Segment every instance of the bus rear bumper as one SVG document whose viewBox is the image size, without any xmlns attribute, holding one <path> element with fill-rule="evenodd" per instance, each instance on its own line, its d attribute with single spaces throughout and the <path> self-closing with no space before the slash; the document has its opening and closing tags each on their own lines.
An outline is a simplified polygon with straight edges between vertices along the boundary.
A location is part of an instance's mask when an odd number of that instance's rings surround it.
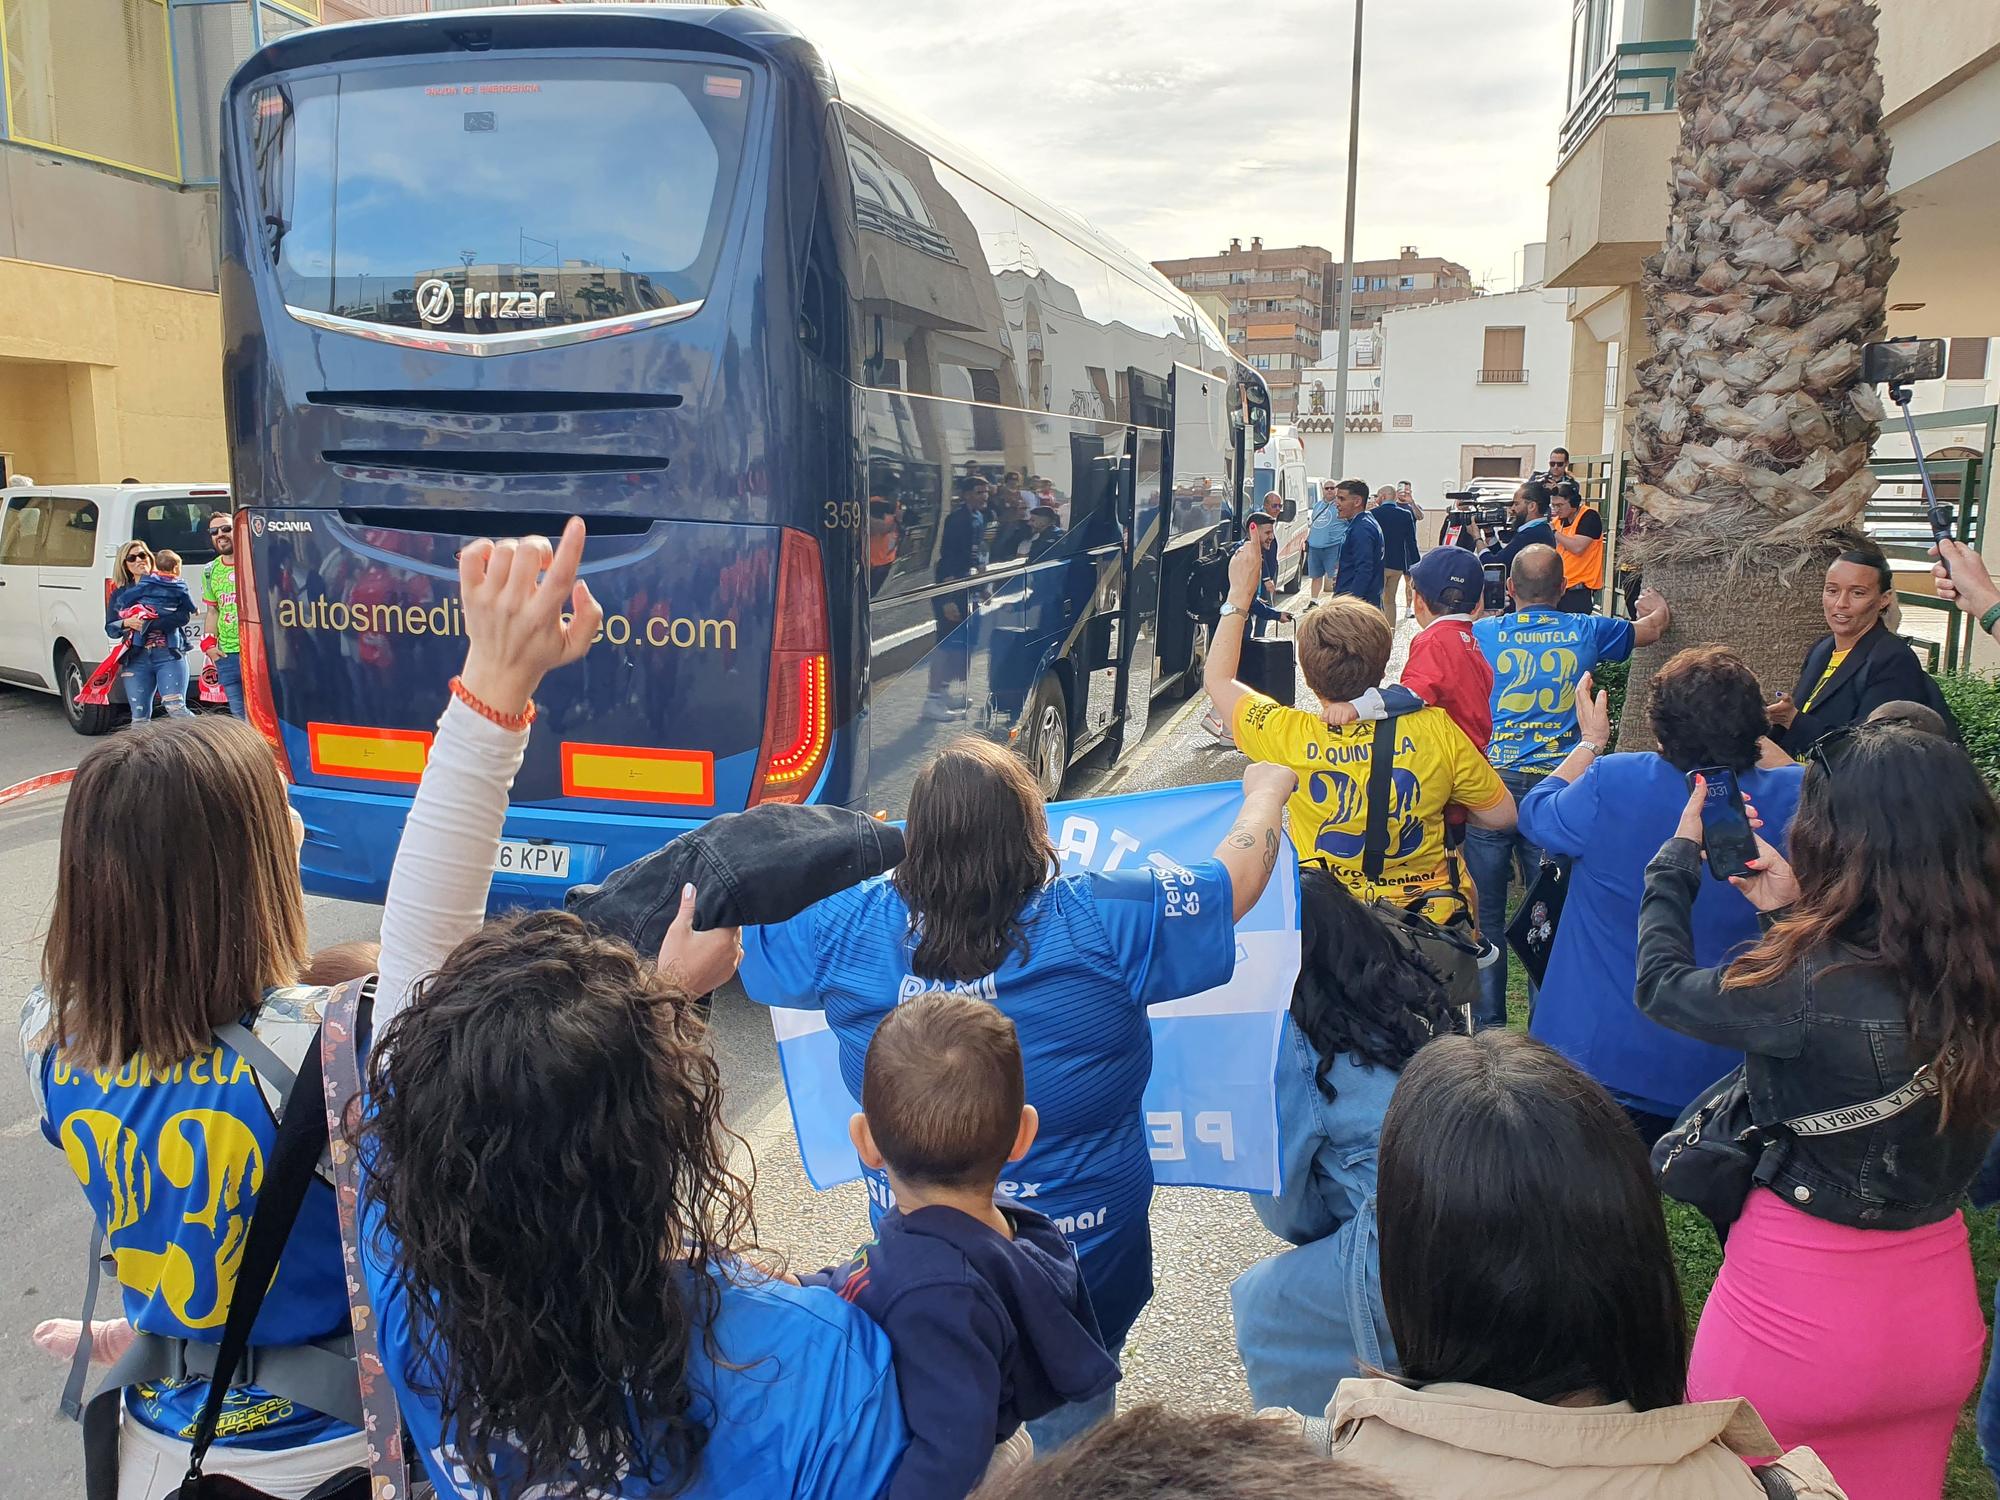
<svg viewBox="0 0 2000 1500">
<path fill-rule="evenodd" d="M 570 886 L 596 882 L 707 821 L 529 807 L 511 810 L 503 827 L 503 840 L 548 848 L 544 862 L 554 863 L 559 849 L 566 867 L 560 874 L 495 873 L 488 910 L 559 906 Z M 411 803 L 409 798 L 294 785 L 289 789 L 291 803 L 306 823 L 306 839 L 301 856 L 302 879 L 307 893 L 379 905 L 385 897 L 390 869 Z"/>
</svg>

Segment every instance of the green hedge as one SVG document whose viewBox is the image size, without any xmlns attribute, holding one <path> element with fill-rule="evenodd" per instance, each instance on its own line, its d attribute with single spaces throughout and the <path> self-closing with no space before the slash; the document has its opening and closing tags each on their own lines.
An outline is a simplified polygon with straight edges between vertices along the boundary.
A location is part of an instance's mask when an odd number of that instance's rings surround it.
<svg viewBox="0 0 2000 1500">
<path fill-rule="evenodd" d="M 2000 789 L 2000 680 L 1990 675 L 1966 674 L 1938 674 L 1935 679 L 1959 724 L 1968 753 L 1996 789 Z"/>
</svg>

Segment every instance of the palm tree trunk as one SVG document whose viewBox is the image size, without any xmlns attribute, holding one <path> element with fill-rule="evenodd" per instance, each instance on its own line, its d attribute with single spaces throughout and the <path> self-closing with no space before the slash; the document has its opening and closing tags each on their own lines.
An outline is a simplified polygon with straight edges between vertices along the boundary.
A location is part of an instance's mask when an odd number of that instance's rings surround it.
<svg viewBox="0 0 2000 1500">
<path fill-rule="evenodd" d="M 1882 333 L 1897 214 L 1887 188 L 1889 141 L 1882 127 L 1875 8 L 1868 0 L 1704 0 L 1695 54 L 1680 84 L 1681 139 L 1673 170 L 1667 243 L 1646 265 L 1641 286 L 1655 353 L 1637 369 L 1632 421 L 1634 529 L 1623 550 L 1677 611 L 1664 647 L 1722 641 L 1741 648 L 1771 693 L 1792 683 L 1801 644 L 1823 633 L 1817 589 L 1826 559 L 1846 543 L 1877 485 L 1867 460 L 1883 410 L 1874 388 L 1859 383 L 1862 344 Z M 1624 715 L 1630 744 L 1646 739 L 1644 694 L 1633 692 Z M 1634 686 L 1651 674 L 1642 662 Z"/>
</svg>

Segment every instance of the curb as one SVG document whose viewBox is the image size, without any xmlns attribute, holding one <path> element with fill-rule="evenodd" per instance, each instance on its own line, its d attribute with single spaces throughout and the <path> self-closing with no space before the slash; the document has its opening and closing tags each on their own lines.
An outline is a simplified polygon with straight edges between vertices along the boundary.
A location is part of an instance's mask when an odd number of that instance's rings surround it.
<svg viewBox="0 0 2000 1500">
<path fill-rule="evenodd" d="M 0 807 L 5 805 L 35 792 L 71 782 L 76 774 L 75 767 L 34 777 L 0 789 Z"/>
</svg>

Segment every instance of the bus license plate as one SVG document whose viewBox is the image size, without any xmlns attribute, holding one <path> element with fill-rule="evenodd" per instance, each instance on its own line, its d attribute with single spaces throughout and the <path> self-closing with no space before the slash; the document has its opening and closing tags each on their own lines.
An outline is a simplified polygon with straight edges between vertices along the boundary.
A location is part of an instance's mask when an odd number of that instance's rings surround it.
<svg viewBox="0 0 2000 1500">
<path fill-rule="evenodd" d="M 570 871 L 571 849 L 566 845 L 514 840 L 502 840 L 494 866 L 495 872 L 555 879 L 567 879 Z"/>
</svg>

